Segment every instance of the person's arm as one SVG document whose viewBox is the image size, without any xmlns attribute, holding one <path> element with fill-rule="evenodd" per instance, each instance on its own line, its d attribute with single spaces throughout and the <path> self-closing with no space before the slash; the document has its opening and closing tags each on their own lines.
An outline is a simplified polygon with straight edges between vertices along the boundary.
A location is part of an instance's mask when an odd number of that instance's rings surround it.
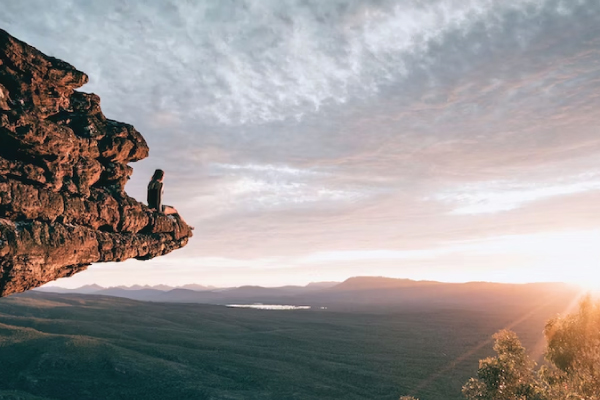
<svg viewBox="0 0 600 400">
<path fill-rule="evenodd" d="M 151 181 L 148 185 L 147 192 L 147 203 L 149 208 L 154 208 L 154 197 L 155 199 L 154 192 L 154 188 L 152 184 L 152 182 Z"/>
<path fill-rule="evenodd" d="M 157 202 L 157 208 L 158 212 L 162 212 L 162 201 L 163 187 L 163 183 L 161 182 L 157 182 L 156 194 L 157 198 L 156 204 Z"/>
</svg>

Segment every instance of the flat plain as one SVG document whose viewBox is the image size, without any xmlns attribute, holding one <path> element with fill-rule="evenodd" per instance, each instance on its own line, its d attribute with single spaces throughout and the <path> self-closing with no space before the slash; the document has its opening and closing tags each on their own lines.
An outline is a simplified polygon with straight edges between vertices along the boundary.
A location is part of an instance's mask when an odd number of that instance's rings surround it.
<svg viewBox="0 0 600 400">
<path fill-rule="evenodd" d="M 573 291 L 539 291 L 506 289 L 506 293 L 496 287 L 496 296 L 480 302 L 476 299 L 447 302 L 440 301 L 388 302 L 361 307 L 338 300 L 325 309 L 282 311 L 231 308 L 220 305 L 147 302 L 107 296 L 31 292 L 0 299 L 0 399 L 301 399 L 370 399 L 397 400 L 400 395 L 411 394 L 423 400 L 461 400 L 460 388 L 476 371 L 479 359 L 492 354 L 491 334 L 507 326 L 517 332 L 534 357 L 540 359 L 544 321 L 569 307 L 577 293 Z M 323 296 L 322 305 L 327 306 L 332 297 Z"/>
</svg>

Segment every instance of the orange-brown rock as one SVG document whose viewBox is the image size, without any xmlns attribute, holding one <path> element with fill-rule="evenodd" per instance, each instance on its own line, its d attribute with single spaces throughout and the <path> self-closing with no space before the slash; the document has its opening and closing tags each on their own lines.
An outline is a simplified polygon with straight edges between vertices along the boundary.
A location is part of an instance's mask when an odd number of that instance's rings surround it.
<svg viewBox="0 0 600 400">
<path fill-rule="evenodd" d="M 128 163 L 140 160 L 148 156 L 149 149 L 143 137 L 133 126 L 108 119 L 102 114 L 99 96 L 75 91 L 88 81 L 88 77 L 67 63 L 44 54 L 0 29 L 0 297 L 30 289 L 61 277 L 65 277 L 86 269 L 93 262 L 124 261 L 129 258 L 148 259 L 165 254 L 185 245 L 192 234 L 191 228 L 178 216 L 168 216 L 155 212 L 126 194 L 124 188 L 132 172 Z"/>
</svg>

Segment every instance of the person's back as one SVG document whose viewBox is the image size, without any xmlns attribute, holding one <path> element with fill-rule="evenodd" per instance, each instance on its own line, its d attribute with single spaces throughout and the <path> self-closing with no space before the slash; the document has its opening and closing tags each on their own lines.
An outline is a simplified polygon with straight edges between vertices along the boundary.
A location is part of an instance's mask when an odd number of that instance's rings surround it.
<svg viewBox="0 0 600 400">
<path fill-rule="evenodd" d="M 163 205 L 162 202 L 163 185 L 164 171 L 160 169 L 157 169 L 148 185 L 147 200 L 149 208 L 154 209 L 159 213 L 163 213 L 168 215 L 173 214 L 177 214 L 177 210 L 173 207 L 168 205 Z"/>
<path fill-rule="evenodd" d="M 163 184 L 160 180 L 152 179 L 148 185 L 147 200 L 149 208 L 155 209 L 160 212 L 162 212 L 162 196 Z"/>
</svg>

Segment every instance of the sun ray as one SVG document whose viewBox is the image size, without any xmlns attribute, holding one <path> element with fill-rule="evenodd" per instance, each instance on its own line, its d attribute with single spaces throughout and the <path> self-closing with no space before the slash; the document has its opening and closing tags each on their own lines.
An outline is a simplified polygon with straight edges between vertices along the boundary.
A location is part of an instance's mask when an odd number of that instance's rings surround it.
<svg viewBox="0 0 600 400">
<path fill-rule="evenodd" d="M 471 348 L 419 383 L 410 393 L 413 397 L 426 388 L 439 378 L 455 368 L 459 364 L 463 362 L 482 349 L 493 344 L 493 338 L 488 338 Z M 548 296 L 544 301 L 532 308 L 532 309 L 499 330 L 504 329 L 511 329 L 525 321 L 545 307 L 550 303 L 552 297 Z M 570 302 L 563 312 L 566 313 L 574 309 L 585 292 L 578 292 Z M 538 346 L 542 345 L 542 354 L 543 350 L 544 338 L 542 334 L 541 338 L 534 347 L 534 351 L 538 350 Z"/>
</svg>

